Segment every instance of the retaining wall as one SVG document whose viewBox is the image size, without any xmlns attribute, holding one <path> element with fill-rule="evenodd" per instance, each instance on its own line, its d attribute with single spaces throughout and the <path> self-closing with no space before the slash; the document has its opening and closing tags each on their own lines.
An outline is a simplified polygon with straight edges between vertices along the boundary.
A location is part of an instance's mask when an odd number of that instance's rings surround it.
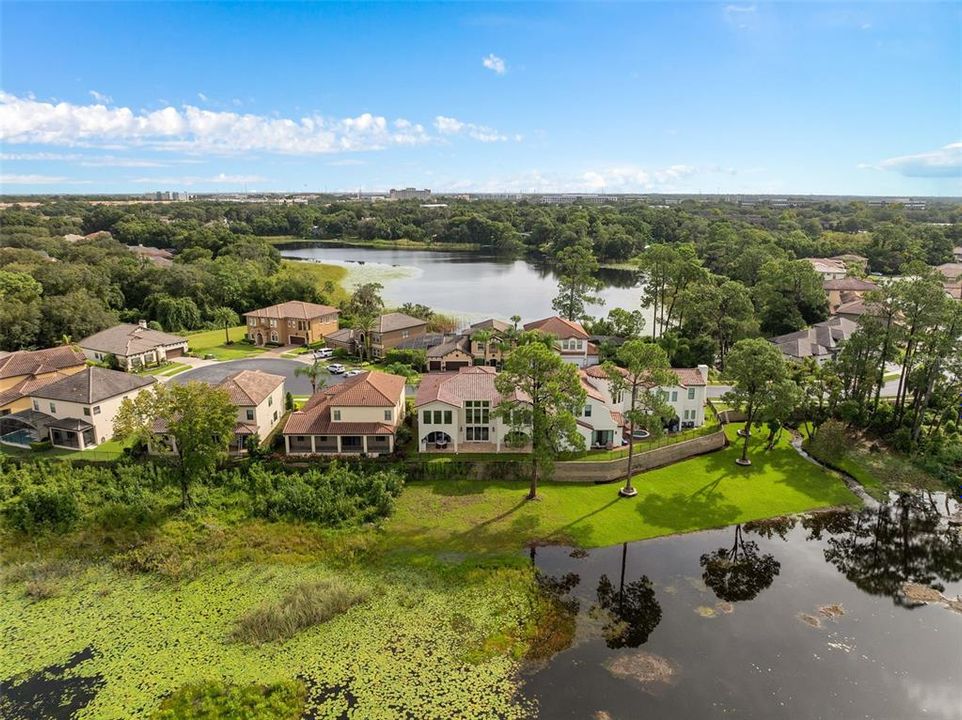
<svg viewBox="0 0 962 720">
<path fill-rule="evenodd" d="M 632 467 L 634 472 L 640 472 L 675 463 L 688 458 L 718 450 L 726 446 L 727 441 L 723 426 L 716 432 L 689 440 L 634 455 Z M 627 457 L 611 461 L 601 462 L 569 461 L 555 463 L 554 468 L 553 480 L 561 482 L 589 482 L 598 483 L 611 482 L 623 478 L 627 469 Z"/>
</svg>

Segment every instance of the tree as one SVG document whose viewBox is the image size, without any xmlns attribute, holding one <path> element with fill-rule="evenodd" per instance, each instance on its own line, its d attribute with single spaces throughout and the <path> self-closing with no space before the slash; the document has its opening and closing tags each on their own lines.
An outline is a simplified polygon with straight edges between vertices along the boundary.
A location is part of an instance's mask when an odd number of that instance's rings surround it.
<svg viewBox="0 0 962 720">
<path fill-rule="evenodd" d="M 807 325 L 824 320 L 828 312 L 828 301 L 822 286 L 822 279 L 807 260 L 776 260 L 768 262 L 761 268 L 760 277 L 754 289 L 756 304 L 760 318 L 762 331 L 768 335 L 779 335 L 799 330 Z"/>
<path fill-rule="evenodd" d="M 520 345 L 509 354 L 495 380 L 496 388 L 502 399 L 495 411 L 511 428 L 512 436 L 531 435 L 531 481 L 528 499 L 536 499 L 539 473 L 549 474 L 555 455 L 564 450 L 581 450 L 584 446 L 584 439 L 578 431 L 576 419 L 584 407 L 586 396 L 575 365 L 566 362 L 552 349 L 541 342 L 531 341 Z"/>
<path fill-rule="evenodd" d="M 41 295 L 44 289 L 33 277 L 26 273 L 0 270 L 0 350 L 19 350 L 34 345 L 41 330 Z"/>
<path fill-rule="evenodd" d="M 306 365 L 296 368 L 295 373 L 296 376 L 304 376 L 308 377 L 312 388 L 312 395 L 317 392 L 318 386 L 323 387 L 325 383 L 324 378 L 327 374 L 327 370 L 315 359 L 311 365 Z"/>
<path fill-rule="evenodd" d="M 586 317 L 586 304 L 602 304 L 601 298 L 594 294 L 600 289 L 601 283 L 594 276 L 598 269 L 598 263 L 591 249 L 590 241 L 585 240 L 565 248 L 558 253 L 556 264 L 559 295 L 552 301 L 552 307 L 564 318 L 574 321 L 580 320 Z"/>
<path fill-rule="evenodd" d="M 234 310 L 228 307 L 221 306 L 214 309 L 211 315 L 213 322 L 224 328 L 225 334 L 225 344 L 231 344 L 229 333 L 229 328 L 239 324 L 240 322 L 238 315 Z"/>
<path fill-rule="evenodd" d="M 614 335 L 627 340 L 641 337 L 645 324 L 645 320 L 643 314 L 638 310 L 631 311 L 621 308 L 616 307 L 611 309 L 608 314 L 608 320 L 610 321 Z"/>
<path fill-rule="evenodd" d="M 379 283 L 365 283 L 355 289 L 347 306 L 347 310 L 353 322 L 355 328 L 363 333 L 363 340 L 359 346 L 361 359 L 370 358 L 371 334 L 384 307 L 384 302 L 380 295 L 383 286 Z"/>
<path fill-rule="evenodd" d="M 653 316 L 652 337 L 667 330 L 673 322 L 679 298 L 690 285 L 699 284 L 707 280 L 708 274 L 697 255 L 694 245 L 689 243 L 675 246 L 663 245 L 651 245 L 641 256 L 640 265 L 644 288 L 643 301 L 646 306 L 652 307 Z"/>
<path fill-rule="evenodd" d="M 664 419 L 671 410 L 660 395 L 659 388 L 676 384 L 676 376 L 671 372 L 667 354 L 659 345 L 637 339 L 626 341 L 617 351 L 616 355 L 619 365 L 605 363 L 604 370 L 609 382 L 610 392 L 613 402 L 627 394 L 627 403 L 624 415 L 628 423 L 628 455 L 624 487 L 618 493 L 625 498 L 637 495 L 637 490 L 631 485 L 634 449 L 634 432 L 637 425 L 643 426 L 655 436 L 661 431 Z"/>
<path fill-rule="evenodd" d="M 65 334 L 75 338 L 83 338 L 116 324 L 118 318 L 116 313 L 106 308 L 102 300 L 85 290 L 75 290 L 66 294 L 44 298 L 41 307 L 43 321 L 41 325 L 39 340 L 46 347 L 56 345 Z"/>
<path fill-rule="evenodd" d="M 716 276 L 715 282 L 698 284 L 687 289 L 679 303 L 684 309 L 682 325 L 685 336 L 692 338 L 703 334 L 713 339 L 719 367 L 723 369 L 729 349 L 736 341 L 755 334 L 758 328 L 750 292 L 742 283 Z"/>
<path fill-rule="evenodd" d="M 748 451 L 750 431 L 761 408 L 770 407 L 774 399 L 782 390 L 783 383 L 788 382 L 787 372 L 782 354 L 772 343 L 759 338 L 741 340 L 735 344 L 729 356 L 726 368 L 726 376 L 735 385 L 724 397 L 725 401 L 746 415 L 743 450 L 737 463 L 749 466 Z"/>
<path fill-rule="evenodd" d="M 236 424 L 237 411 L 226 390 L 195 381 L 183 385 L 159 384 L 123 401 L 114 422 L 114 433 L 120 438 L 134 437 L 145 443 L 151 442 L 157 426 L 165 428 L 164 432 L 173 439 L 183 509 L 191 504 L 190 486 L 210 474 L 225 455 Z"/>
</svg>

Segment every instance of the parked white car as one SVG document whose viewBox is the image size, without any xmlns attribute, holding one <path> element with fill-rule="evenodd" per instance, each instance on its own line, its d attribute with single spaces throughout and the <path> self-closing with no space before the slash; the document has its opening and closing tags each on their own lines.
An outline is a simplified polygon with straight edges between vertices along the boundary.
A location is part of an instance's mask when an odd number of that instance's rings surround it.
<svg viewBox="0 0 962 720">
<path fill-rule="evenodd" d="M 332 357 L 334 352 L 333 348 L 319 348 L 314 351 L 313 355 L 315 359 L 327 359 Z"/>
<path fill-rule="evenodd" d="M 351 377 L 355 376 L 360 375 L 363 371 L 359 369 L 353 369 L 346 371 L 344 374 L 345 377 Z"/>
<path fill-rule="evenodd" d="M 336 363 L 332 363 L 327 366 L 328 373 L 333 374 L 341 374 L 345 372 L 345 369 L 343 365 Z"/>
</svg>

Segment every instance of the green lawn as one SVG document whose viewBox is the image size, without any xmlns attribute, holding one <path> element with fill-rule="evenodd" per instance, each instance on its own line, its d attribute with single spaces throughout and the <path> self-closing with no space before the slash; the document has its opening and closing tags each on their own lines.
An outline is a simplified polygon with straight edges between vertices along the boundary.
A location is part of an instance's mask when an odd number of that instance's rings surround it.
<svg viewBox="0 0 962 720">
<path fill-rule="evenodd" d="M 229 335 L 234 344 L 229 345 L 225 343 L 224 329 L 211 330 L 188 334 L 189 347 L 192 352 L 201 358 L 210 353 L 219 361 L 241 359 L 256 356 L 265 352 L 265 348 L 239 342 L 246 336 L 246 325 L 230 328 Z"/>
<path fill-rule="evenodd" d="M 191 368 L 189 364 L 172 362 L 160 366 L 148 368 L 138 372 L 137 374 L 144 375 L 167 376 L 172 376 Z"/>
<path fill-rule="evenodd" d="M 0 453 L 23 458 L 78 460 L 92 462 L 113 462 L 119 460 L 123 454 L 124 450 L 132 444 L 132 440 L 110 440 L 94 448 L 83 451 L 72 450 L 57 448 L 51 448 L 47 450 L 36 451 L 0 445 Z"/>
<path fill-rule="evenodd" d="M 558 541 L 593 547 L 709 528 L 843 504 L 857 504 L 857 500 L 840 479 L 798 456 L 785 437 L 773 451 L 764 451 L 761 440 L 754 440 L 750 455 L 754 464 L 746 469 L 734 464 L 740 447 L 733 444 L 724 450 L 638 475 L 634 481 L 640 492 L 634 499 L 618 498 L 618 484 L 594 485 L 547 483 L 540 489 L 541 501 L 525 501 L 526 482 L 509 482 L 440 480 L 409 483 L 399 502 L 397 512 L 386 524 L 385 542 L 396 549 L 469 551 L 479 553 L 512 551 L 529 542 Z M 738 426 L 728 426 L 726 431 L 732 439 Z"/>
</svg>

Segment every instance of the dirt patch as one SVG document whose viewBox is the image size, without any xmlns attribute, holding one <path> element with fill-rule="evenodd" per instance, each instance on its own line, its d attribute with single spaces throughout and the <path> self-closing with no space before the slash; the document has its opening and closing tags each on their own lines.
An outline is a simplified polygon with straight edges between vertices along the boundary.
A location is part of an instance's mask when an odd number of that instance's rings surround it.
<svg viewBox="0 0 962 720">
<path fill-rule="evenodd" d="M 667 685 L 673 684 L 678 673 L 678 669 L 676 665 L 666 658 L 643 650 L 638 650 L 629 653 L 623 654 L 607 663 L 606 667 L 610 673 L 616 677 L 633 681 L 641 685 L 646 692 L 651 692 Z"/>
<path fill-rule="evenodd" d="M 711 607 L 705 606 L 699 606 L 694 609 L 695 613 L 704 618 L 713 618 L 717 616 L 716 609 Z"/>
<path fill-rule="evenodd" d="M 798 619 L 808 625 L 814 628 L 820 628 L 822 624 L 821 620 L 817 616 L 806 613 L 799 613 L 797 616 Z"/>
<path fill-rule="evenodd" d="M 915 583 L 904 583 L 902 586 L 902 592 L 905 597 L 912 602 L 925 603 L 938 603 L 944 600 L 943 595 L 937 590 L 928 586 Z"/>
<path fill-rule="evenodd" d="M 834 603 L 829 605 L 821 606 L 818 609 L 819 614 L 829 619 L 836 620 L 845 614 L 843 606 L 837 603 Z"/>
</svg>

